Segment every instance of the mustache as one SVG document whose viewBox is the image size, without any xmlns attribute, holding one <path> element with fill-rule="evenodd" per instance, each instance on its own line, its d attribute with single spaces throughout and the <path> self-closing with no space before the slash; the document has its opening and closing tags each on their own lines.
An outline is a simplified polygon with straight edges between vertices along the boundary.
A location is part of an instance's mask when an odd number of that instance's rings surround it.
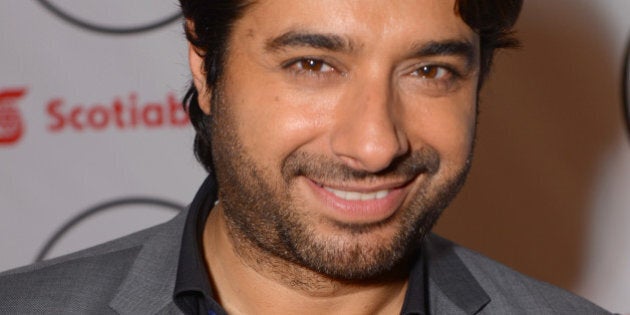
<svg viewBox="0 0 630 315">
<path fill-rule="evenodd" d="M 395 158 L 387 168 L 377 172 L 371 172 L 352 168 L 340 162 L 331 160 L 331 158 L 322 155 L 297 151 L 290 155 L 283 161 L 282 168 L 282 175 L 286 183 L 298 176 L 303 176 L 318 180 L 329 181 L 359 181 L 372 180 L 386 178 L 411 179 L 422 173 L 433 174 L 437 172 L 440 166 L 440 157 L 436 150 L 430 147 L 423 147 L 423 148 Z"/>
</svg>

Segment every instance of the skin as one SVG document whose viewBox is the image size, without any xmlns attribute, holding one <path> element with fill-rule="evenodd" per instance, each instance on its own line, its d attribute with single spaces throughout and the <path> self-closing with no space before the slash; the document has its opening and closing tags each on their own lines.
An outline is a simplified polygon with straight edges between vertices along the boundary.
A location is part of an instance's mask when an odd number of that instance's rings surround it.
<svg viewBox="0 0 630 315">
<path fill-rule="evenodd" d="M 326 0 L 316 1 L 269 0 L 256 2 L 233 27 L 222 80 L 217 87 L 206 87 L 200 54 L 191 46 L 190 63 L 202 110 L 213 117 L 213 148 L 221 201 L 212 211 L 204 229 L 205 258 L 219 301 L 230 314 L 324 313 L 329 314 L 399 314 L 406 289 L 406 260 L 417 250 L 412 241 L 427 232 L 436 217 L 458 188 L 467 172 L 475 129 L 479 46 L 477 35 L 455 14 L 453 0 Z M 288 236 L 275 230 L 274 220 L 288 221 Z M 347 198 L 362 195 L 370 200 L 346 200 L 323 188 L 328 187 Z M 373 200 L 378 191 L 386 196 Z M 430 220 L 422 217 L 431 212 Z"/>
</svg>

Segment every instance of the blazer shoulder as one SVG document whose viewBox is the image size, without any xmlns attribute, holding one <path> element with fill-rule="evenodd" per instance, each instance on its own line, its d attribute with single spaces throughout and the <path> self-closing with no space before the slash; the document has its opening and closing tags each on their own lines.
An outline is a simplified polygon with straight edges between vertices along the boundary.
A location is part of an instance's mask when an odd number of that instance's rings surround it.
<svg viewBox="0 0 630 315">
<path fill-rule="evenodd" d="M 490 297 L 491 301 L 484 309 L 483 313 L 493 314 L 498 313 L 543 314 L 612 314 L 587 300 L 574 294 L 545 282 L 531 278 L 483 255 L 467 248 L 458 245 L 440 237 L 432 236 L 441 246 L 450 247 L 461 260 L 473 276 Z"/>
<path fill-rule="evenodd" d="M 0 273 L 0 314 L 11 313 L 104 313 L 113 312 L 108 305 L 126 278 L 144 245 L 152 239 L 162 234 L 169 234 L 172 229 L 172 220 L 165 223 L 86 249 L 73 253 Z"/>
<path fill-rule="evenodd" d="M 65 260 L 59 260 L 53 263 L 44 263 L 7 273 L 0 277 L 0 313 L 4 314 L 9 313 L 104 313 L 109 310 L 108 303 L 114 295 L 118 287 L 124 279 L 138 252 L 141 247 L 128 247 L 128 248 L 83 256 Z"/>
<path fill-rule="evenodd" d="M 140 246 L 150 237 L 154 234 L 156 229 L 159 229 L 160 225 L 158 225 L 118 238 L 84 249 L 57 257 L 16 268 L 0 272 L 0 278 L 10 274 L 15 274 L 33 272 L 54 265 L 60 265 L 84 258 L 93 256 L 97 256 L 112 252 L 115 252 L 133 247 Z"/>
</svg>

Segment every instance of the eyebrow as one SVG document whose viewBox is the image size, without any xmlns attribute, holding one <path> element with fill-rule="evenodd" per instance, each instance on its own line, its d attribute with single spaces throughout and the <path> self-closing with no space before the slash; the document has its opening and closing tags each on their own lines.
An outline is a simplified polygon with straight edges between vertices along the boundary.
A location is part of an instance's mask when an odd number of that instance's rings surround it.
<svg viewBox="0 0 630 315">
<path fill-rule="evenodd" d="M 471 42 L 464 40 L 446 40 L 444 41 L 432 41 L 412 46 L 414 47 L 411 56 L 418 57 L 443 56 L 459 56 L 465 59 L 468 66 L 474 65 L 477 54 L 477 49 Z"/>
<path fill-rule="evenodd" d="M 290 47 L 308 47 L 333 51 L 338 51 L 351 52 L 354 45 L 348 40 L 341 36 L 334 34 L 307 33 L 303 32 L 290 31 L 267 41 L 266 42 L 265 46 L 268 51 L 274 51 Z"/>
<path fill-rule="evenodd" d="M 355 45 L 351 41 L 341 36 L 334 34 L 327 34 L 313 33 L 294 31 L 290 31 L 266 41 L 265 46 L 266 50 L 273 51 L 293 47 L 308 47 L 332 51 L 353 52 Z M 411 51 L 411 57 L 450 56 L 458 56 L 463 57 L 469 67 L 474 64 L 477 54 L 477 49 L 470 41 L 450 39 L 441 41 L 431 41 L 413 45 Z"/>
</svg>

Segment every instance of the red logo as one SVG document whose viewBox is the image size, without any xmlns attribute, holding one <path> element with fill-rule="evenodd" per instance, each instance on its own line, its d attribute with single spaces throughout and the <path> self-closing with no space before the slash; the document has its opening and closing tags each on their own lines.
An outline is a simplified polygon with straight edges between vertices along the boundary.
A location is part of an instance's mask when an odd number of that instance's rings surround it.
<svg viewBox="0 0 630 315">
<path fill-rule="evenodd" d="M 162 101 L 141 102 L 137 94 L 133 91 L 126 98 L 116 97 L 109 103 L 96 103 L 88 105 L 80 104 L 69 104 L 62 98 L 56 98 L 49 101 L 46 107 L 47 113 L 51 120 L 47 130 L 54 132 L 59 132 L 68 129 L 80 132 L 87 130 L 100 131 L 110 128 L 122 130 L 142 127 L 151 129 L 165 127 L 184 127 L 189 125 L 188 117 L 181 104 L 173 93 L 168 93 Z"/>
<path fill-rule="evenodd" d="M 0 145 L 7 144 L 14 144 L 20 139 L 24 132 L 24 124 L 19 110 L 17 107 L 17 101 L 26 94 L 26 88 L 14 88 L 12 89 L 0 90 Z"/>
</svg>

